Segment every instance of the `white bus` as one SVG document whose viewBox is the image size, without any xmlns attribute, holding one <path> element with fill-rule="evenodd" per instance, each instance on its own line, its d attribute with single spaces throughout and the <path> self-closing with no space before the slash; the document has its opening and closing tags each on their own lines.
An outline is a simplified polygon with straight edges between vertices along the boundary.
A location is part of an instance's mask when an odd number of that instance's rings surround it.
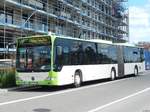
<svg viewBox="0 0 150 112">
<path fill-rule="evenodd" d="M 143 49 L 138 47 L 115 44 L 111 43 L 112 42 L 90 40 L 76 39 L 75 38 L 59 37 L 54 35 L 46 36 L 36 36 L 21 38 L 17 39 L 16 72 L 16 81 L 17 85 L 53 85 L 54 86 L 73 84 L 77 87 L 81 85 L 82 82 L 90 81 L 95 80 L 107 78 L 111 78 L 113 80 L 118 77 L 123 77 L 124 75 L 133 74 L 137 75 L 139 73 L 144 71 L 144 66 Z"/>
</svg>

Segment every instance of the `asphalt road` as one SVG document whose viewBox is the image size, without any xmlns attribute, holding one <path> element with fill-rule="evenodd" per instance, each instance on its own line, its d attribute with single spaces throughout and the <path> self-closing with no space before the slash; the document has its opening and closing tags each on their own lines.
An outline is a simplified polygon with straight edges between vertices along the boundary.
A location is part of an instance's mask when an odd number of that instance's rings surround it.
<svg viewBox="0 0 150 112">
<path fill-rule="evenodd" d="M 31 90 L 15 90 L 0 94 L 0 112 L 150 112 L 150 72 L 147 72 L 137 77 L 129 77 L 118 80 L 112 81 L 98 81 L 86 84 L 83 86 L 79 88 L 71 88 L 70 86 L 60 87 L 48 88 L 44 89 L 40 88 Z"/>
</svg>

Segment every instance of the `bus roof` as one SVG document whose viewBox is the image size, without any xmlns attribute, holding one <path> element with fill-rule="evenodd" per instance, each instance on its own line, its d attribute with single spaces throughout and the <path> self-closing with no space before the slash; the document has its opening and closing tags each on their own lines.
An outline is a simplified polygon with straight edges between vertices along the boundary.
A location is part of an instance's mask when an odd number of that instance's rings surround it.
<svg viewBox="0 0 150 112">
<path fill-rule="evenodd" d="M 135 45 L 136 44 L 126 43 L 116 43 L 115 45 L 125 46 L 132 47 L 139 47 Z"/>
<path fill-rule="evenodd" d="M 23 37 L 19 37 L 16 39 L 21 39 L 28 38 L 32 38 L 36 37 L 34 38 L 39 37 L 48 37 L 50 35 L 36 35 L 32 36 Z"/>
<path fill-rule="evenodd" d="M 115 45 L 125 46 L 130 47 L 134 47 L 141 48 L 145 48 L 143 47 L 135 45 L 137 44 L 125 43 L 116 43 Z"/>
<path fill-rule="evenodd" d="M 90 41 L 94 42 L 103 43 L 109 44 L 113 44 L 113 42 L 112 41 L 108 41 L 99 39 L 91 39 Z"/>
<path fill-rule="evenodd" d="M 99 39 L 91 39 L 85 40 L 87 39 L 76 38 L 64 36 L 56 36 L 56 38 L 61 38 L 75 40 L 84 41 L 89 42 L 102 43 L 109 44 L 113 44 L 112 41 L 108 41 Z"/>
<path fill-rule="evenodd" d="M 34 36 L 22 37 L 16 39 L 30 38 L 32 38 L 36 37 L 34 38 L 39 37 L 45 37 L 52 36 L 53 38 L 53 36 L 57 38 L 61 38 L 74 40 L 85 41 L 89 42 L 102 43 L 109 44 L 113 44 L 112 41 L 108 41 L 99 39 L 90 39 L 88 40 L 79 38 L 75 38 L 62 35 L 58 36 L 53 34 L 51 35 L 36 35 Z"/>
</svg>

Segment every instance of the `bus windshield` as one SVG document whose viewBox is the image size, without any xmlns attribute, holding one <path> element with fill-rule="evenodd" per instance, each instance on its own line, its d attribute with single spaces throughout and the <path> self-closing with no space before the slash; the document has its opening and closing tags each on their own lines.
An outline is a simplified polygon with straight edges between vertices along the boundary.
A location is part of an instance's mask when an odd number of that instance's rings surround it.
<svg viewBox="0 0 150 112">
<path fill-rule="evenodd" d="M 50 71 L 50 66 L 51 54 L 50 56 L 51 47 L 49 45 L 45 45 L 37 46 L 32 45 L 32 46 L 19 47 L 17 50 L 17 54 L 16 67 L 18 72 L 46 72 Z"/>
</svg>

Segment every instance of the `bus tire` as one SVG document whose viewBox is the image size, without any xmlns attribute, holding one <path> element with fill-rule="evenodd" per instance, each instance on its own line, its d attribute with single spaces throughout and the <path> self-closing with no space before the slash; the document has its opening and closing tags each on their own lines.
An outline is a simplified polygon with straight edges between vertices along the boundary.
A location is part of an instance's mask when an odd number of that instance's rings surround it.
<svg viewBox="0 0 150 112">
<path fill-rule="evenodd" d="M 116 72 L 115 68 L 112 68 L 111 73 L 111 80 L 115 80 L 116 78 Z"/>
<path fill-rule="evenodd" d="M 81 72 L 77 71 L 76 70 L 74 77 L 74 87 L 76 87 L 76 88 L 81 86 L 82 81 Z"/>
<path fill-rule="evenodd" d="M 134 69 L 134 76 L 138 76 L 139 72 L 138 74 L 138 70 L 137 65 Z"/>
</svg>

